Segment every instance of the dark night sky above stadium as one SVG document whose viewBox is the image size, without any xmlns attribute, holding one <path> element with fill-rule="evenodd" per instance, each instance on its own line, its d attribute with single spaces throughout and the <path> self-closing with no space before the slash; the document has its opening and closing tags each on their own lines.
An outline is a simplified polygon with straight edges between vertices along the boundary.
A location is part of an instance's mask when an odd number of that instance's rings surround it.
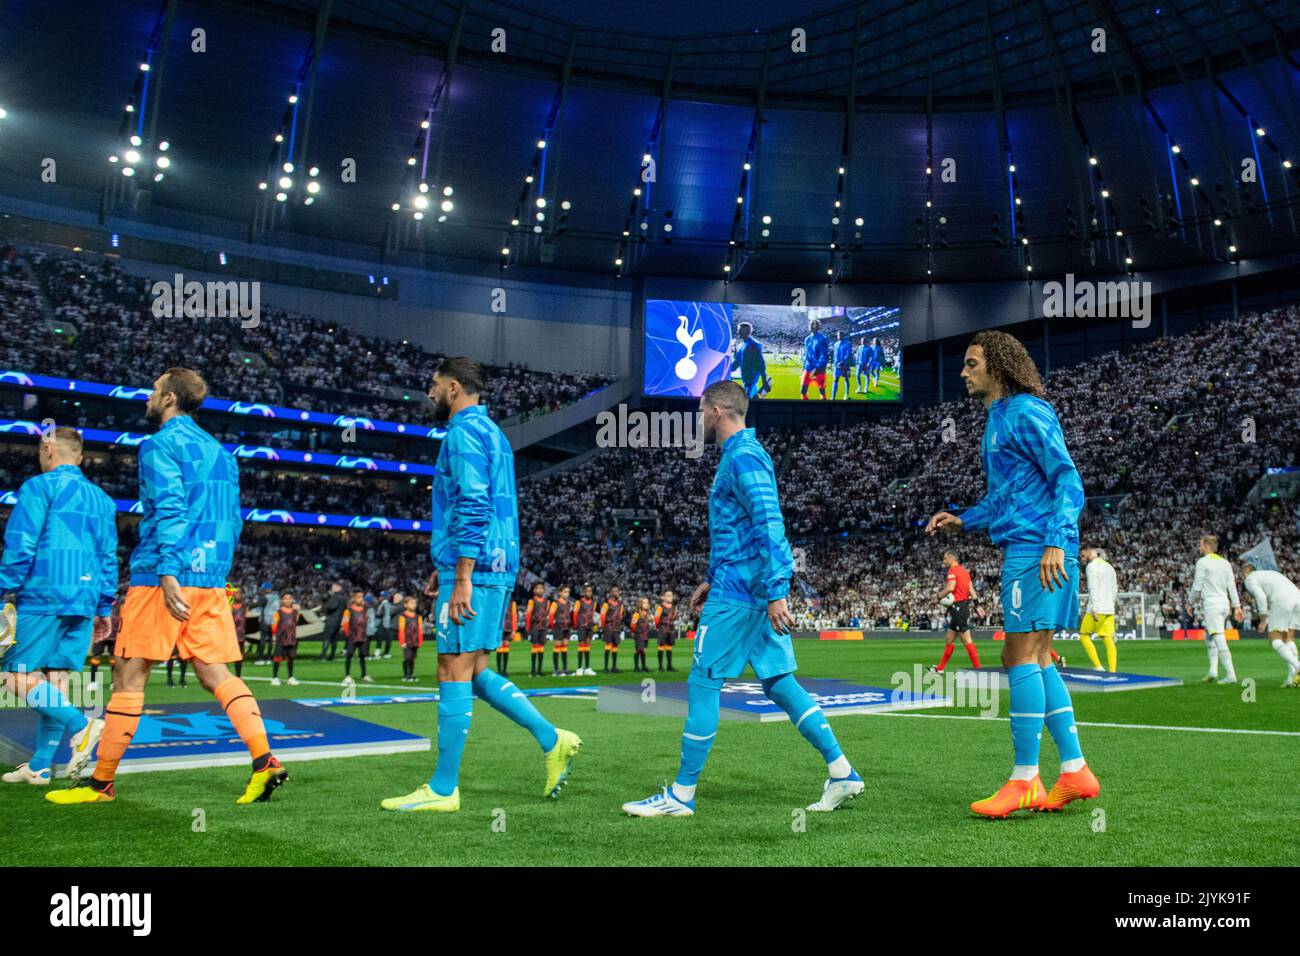
<svg viewBox="0 0 1300 956">
<path fill-rule="evenodd" d="M 611 3 L 607 0 L 524 0 L 517 5 L 527 9 L 557 17 L 582 26 L 622 31 L 634 31 L 673 36 L 693 35 L 771 27 L 795 19 L 802 13 L 820 11 L 842 5 L 842 0 L 745 0 L 738 2 L 722 0 L 620 0 Z"/>
</svg>

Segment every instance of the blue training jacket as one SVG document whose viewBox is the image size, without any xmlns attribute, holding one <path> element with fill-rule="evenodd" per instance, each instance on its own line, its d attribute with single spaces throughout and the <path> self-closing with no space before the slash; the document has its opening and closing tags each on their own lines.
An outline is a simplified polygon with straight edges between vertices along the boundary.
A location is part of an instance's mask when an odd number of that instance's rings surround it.
<svg viewBox="0 0 1300 956">
<path fill-rule="evenodd" d="M 237 460 L 187 414 L 175 415 L 139 447 L 138 465 L 142 518 L 139 528 L 139 542 L 130 559 L 131 585 L 157 586 L 160 575 L 174 575 L 182 587 L 225 587 L 242 527 Z"/>
<path fill-rule="evenodd" d="M 735 433 L 723 444 L 721 457 L 709 496 L 710 550 L 708 574 L 710 600 L 720 600 L 757 608 L 787 596 L 794 563 L 791 549 L 786 538 L 772 460 L 755 435 L 754 429 L 748 428 Z"/>
<path fill-rule="evenodd" d="M 1059 547 L 1069 555 L 1078 555 L 1078 520 L 1085 501 L 1083 483 L 1065 445 L 1062 428 L 1050 403 L 1038 397 L 1021 393 L 999 399 L 990 406 L 982 443 L 982 459 L 987 481 L 987 494 L 975 505 L 960 515 L 966 530 L 987 529 L 993 543 L 1011 554 L 1040 554 L 1045 547 Z"/>
<path fill-rule="evenodd" d="M 803 369 L 807 371 L 816 371 L 825 369 L 829 362 L 830 340 L 827 335 L 819 330 L 808 335 L 804 341 L 804 354 Z"/>
<path fill-rule="evenodd" d="M 116 511 L 113 500 L 101 489 L 86 478 L 79 467 L 65 463 L 22 483 L 4 533 L 4 552 L 0 562 L 0 592 L 16 591 L 16 608 L 31 613 L 90 617 L 110 614 L 118 583 Z"/>
<path fill-rule="evenodd" d="M 451 417 L 439 452 L 433 484 L 430 552 L 441 584 L 453 583 L 458 558 L 475 558 L 472 583 L 513 587 L 520 564 L 520 536 L 513 452 L 502 430 L 488 416 L 485 407 L 473 404 Z"/>
</svg>

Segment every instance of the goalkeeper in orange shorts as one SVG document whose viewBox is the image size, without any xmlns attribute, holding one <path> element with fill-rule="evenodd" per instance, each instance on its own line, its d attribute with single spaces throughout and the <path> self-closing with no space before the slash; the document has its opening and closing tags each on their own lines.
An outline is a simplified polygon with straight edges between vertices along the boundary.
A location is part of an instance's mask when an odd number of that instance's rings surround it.
<svg viewBox="0 0 1300 956">
<path fill-rule="evenodd" d="M 197 680 L 219 701 L 234 730 L 249 750 L 253 768 L 247 786 L 235 803 L 244 804 L 265 800 L 287 780 L 287 773 L 272 753 L 257 703 L 246 684 L 226 667 L 242 658 L 225 586 L 242 526 L 236 458 L 192 419 L 208 393 L 204 379 L 190 368 L 173 367 L 157 378 L 146 405 L 146 417 L 159 431 L 139 448 L 140 498 L 143 510 L 138 542 L 130 561 L 130 582 L 115 650 L 119 663 L 98 749 L 98 761 L 88 784 L 46 793 L 46 800 L 59 805 L 112 802 L 115 798 L 115 775 L 140 721 L 146 684 L 154 665 L 171 657 L 174 648 L 182 660 L 192 660 Z"/>
</svg>

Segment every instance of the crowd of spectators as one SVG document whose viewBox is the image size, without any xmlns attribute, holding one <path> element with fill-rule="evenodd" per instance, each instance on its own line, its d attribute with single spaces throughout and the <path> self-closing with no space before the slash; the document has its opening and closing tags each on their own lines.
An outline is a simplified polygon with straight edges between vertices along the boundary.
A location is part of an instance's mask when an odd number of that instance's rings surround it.
<svg viewBox="0 0 1300 956">
<path fill-rule="evenodd" d="M 347 327 L 261 302 L 256 322 L 235 317 L 154 315 L 153 280 L 128 274 L 113 259 L 34 246 L 22 253 L 5 243 L 6 267 L 0 274 L 0 348 L 6 368 L 132 386 L 148 386 L 163 368 L 194 363 L 199 355 L 211 395 L 309 410 L 336 411 L 344 407 L 352 414 L 387 420 L 428 423 L 431 409 L 425 398 L 432 370 L 443 357 L 409 342 L 363 335 Z M 510 364 L 485 367 L 488 388 L 483 400 L 496 420 L 556 410 L 609 383 L 606 377 L 580 372 L 544 372 Z M 51 311 L 46 323 L 42 294 Z"/>
</svg>

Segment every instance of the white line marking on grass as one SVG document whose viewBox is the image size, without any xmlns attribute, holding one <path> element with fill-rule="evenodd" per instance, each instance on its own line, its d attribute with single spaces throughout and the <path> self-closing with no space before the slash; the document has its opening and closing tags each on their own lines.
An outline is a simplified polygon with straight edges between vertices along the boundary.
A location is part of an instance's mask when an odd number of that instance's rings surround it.
<svg viewBox="0 0 1300 956">
<path fill-rule="evenodd" d="M 1166 725 L 1128 724 L 1121 723 L 1076 721 L 1076 726 L 1112 728 L 1173 731 L 1189 732 L 1300 737 L 1300 732 L 1269 730 L 1199 727 Z M 936 719 L 972 720 L 981 721 L 1006 721 L 1010 718 L 998 717 L 986 717 L 975 715 L 954 715 L 908 712 L 876 712 L 869 715 L 904 717 L 920 717 Z"/>
<path fill-rule="evenodd" d="M 357 688 L 402 690 L 406 691 L 421 690 L 428 692 L 436 690 L 436 685 L 426 685 L 422 687 L 418 684 L 390 685 L 371 683 L 357 682 Z M 327 681 L 299 679 L 298 684 L 303 685 L 332 687 L 341 688 L 347 685 L 340 681 Z M 269 682 L 273 678 L 256 676 L 248 676 L 243 678 L 246 681 L 250 680 L 264 682 Z M 285 683 L 283 678 L 281 684 Z"/>
</svg>

